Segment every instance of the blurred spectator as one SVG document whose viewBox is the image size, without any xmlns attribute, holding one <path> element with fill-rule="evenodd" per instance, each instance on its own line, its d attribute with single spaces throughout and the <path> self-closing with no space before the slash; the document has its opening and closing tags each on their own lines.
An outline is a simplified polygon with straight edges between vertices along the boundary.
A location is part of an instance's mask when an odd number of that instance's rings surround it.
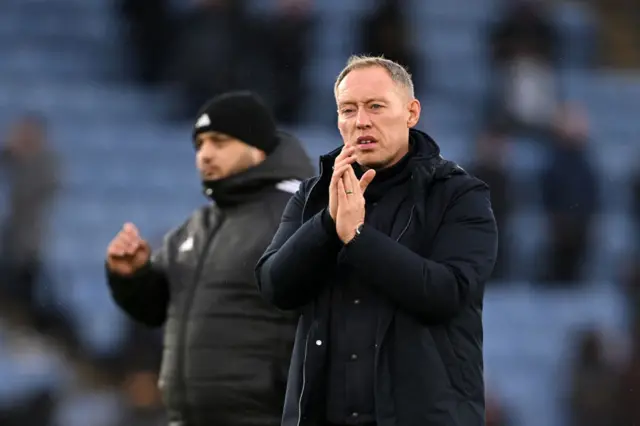
<svg viewBox="0 0 640 426">
<path fill-rule="evenodd" d="M 156 426 L 167 423 L 158 422 L 166 417 L 159 390 L 157 384 L 159 379 L 158 372 L 160 368 L 162 352 L 162 334 L 148 329 L 131 320 L 128 338 L 121 356 L 122 368 L 124 372 L 124 379 L 121 386 L 125 397 L 124 406 L 124 415 L 127 419 L 126 425 L 147 426 Z"/>
<path fill-rule="evenodd" d="M 411 34 L 403 14 L 407 9 L 406 0 L 377 0 L 377 4 L 372 13 L 363 19 L 361 30 L 362 44 L 362 51 L 369 55 L 381 56 L 404 65 L 412 75 L 417 93 L 422 92 L 426 72 L 420 64 L 420 59 L 412 47 Z"/>
<path fill-rule="evenodd" d="M 544 207 L 548 216 L 549 228 L 549 245 L 544 253 L 548 258 L 548 273 L 545 282 L 571 282 L 579 279 L 582 263 L 588 247 L 591 226 L 593 219 L 599 208 L 599 189 L 597 172 L 589 158 L 587 150 L 588 138 L 588 124 L 585 116 L 578 108 L 564 107 L 559 114 L 550 155 L 550 161 L 542 177 L 542 190 Z"/>
<path fill-rule="evenodd" d="M 578 335 L 577 354 L 571 378 L 570 401 L 570 426 L 611 426 L 634 423 L 616 423 L 613 408 L 615 385 L 615 372 L 604 354 L 602 337 L 596 330 L 588 329 Z"/>
<path fill-rule="evenodd" d="M 512 209 L 512 204 L 508 193 L 509 179 L 505 164 L 508 142 L 506 136 L 499 131 L 494 130 L 482 135 L 477 144 L 476 160 L 471 173 L 489 185 L 491 193 L 491 201 L 499 232 L 499 239 L 498 256 L 492 277 L 496 279 L 505 278 L 509 260 L 507 256 L 509 246 L 506 225 Z"/>
<path fill-rule="evenodd" d="M 280 424 L 288 368 L 298 314 L 277 312 L 261 298 L 255 283 L 254 267 L 278 227 L 282 211 L 302 179 L 313 174 L 313 169 L 299 141 L 292 136 L 278 132 L 271 113 L 258 96 L 245 91 L 228 93 L 214 98 L 204 105 L 194 123 L 192 134 L 196 164 L 204 190 L 212 202 L 194 211 L 186 221 L 166 236 L 161 247 L 152 255 L 149 244 L 141 238 L 135 226 L 127 223 L 108 247 L 106 267 L 109 285 L 114 302 L 134 320 L 151 328 L 165 327 L 160 384 L 171 424 L 272 425 Z M 140 379 L 141 370 L 134 370 L 131 377 Z"/>
<path fill-rule="evenodd" d="M 162 343 L 162 333 L 156 330 L 152 330 L 133 321 L 128 321 L 128 334 L 121 354 L 124 371 L 157 371 L 161 365 Z"/>
<path fill-rule="evenodd" d="M 508 124 L 515 132 L 544 130 L 551 124 L 553 112 L 558 102 L 556 68 L 559 36 L 543 2 L 532 0 L 507 1 L 506 14 L 490 28 L 490 41 L 492 68 L 497 80 L 493 82 L 492 104 L 490 109 L 490 120 Z"/>
<path fill-rule="evenodd" d="M 640 4 L 635 0 L 595 0 L 590 2 L 598 12 L 599 30 L 599 50 L 601 65 L 611 68 L 637 70 L 640 65 L 640 51 L 638 47 L 640 42 Z"/>
<path fill-rule="evenodd" d="M 87 419 L 91 419 L 91 426 L 163 426 L 167 424 L 166 417 L 157 385 L 160 350 L 160 344 L 151 333 L 143 331 L 140 326 L 133 326 L 127 345 L 118 359 L 101 359 L 89 358 L 83 352 L 67 351 L 67 361 L 70 368 L 70 376 L 59 396 L 55 412 L 55 426 L 79 426 L 87 424 Z"/>
<path fill-rule="evenodd" d="M 124 426 L 132 425 L 139 426 L 163 426 L 167 424 L 166 416 L 157 391 L 157 376 L 150 372 L 137 372 L 132 375 L 127 382 L 125 390 L 128 400 L 128 404 L 125 416 L 122 416 L 126 419 L 121 423 Z"/>
<path fill-rule="evenodd" d="M 163 426 L 167 424 L 165 411 L 162 402 L 160 393 L 157 386 L 158 376 L 155 371 L 135 370 L 128 372 L 123 383 L 123 392 L 125 396 L 124 418 L 123 425 L 147 426 Z"/>
<path fill-rule="evenodd" d="M 170 18 L 169 4 L 167 0 L 119 0 L 119 9 L 125 25 L 125 33 L 128 40 L 127 45 L 131 47 L 130 52 L 134 64 L 136 77 L 138 81 L 144 84 L 150 84 L 157 83 L 163 76 L 166 64 L 166 54 L 172 32 L 172 22 Z"/>
<path fill-rule="evenodd" d="M 47 339 L 33 332 L 26 323 L 21 323 L 14 320 L 10 323 L 4 321 L 0 322 L 0 339 L 3 343 L 0 347 L 0 368 L 2 368 L 0 388 L 4 398 L 0 411 L 0 424 L 4 426 L 49 426 L 55 407 L 54 393 L 57 389 L 56 384 L 61 377 L 60 366 L 60 355 L 57 346 Z"/>
<path fill-rule="evenodd" d="M 18 304 L 36 318 L 39 313 L 35 298 L 35 287 L 42 272 L 42 247 L 48 231 L 50 210 L 59 186 L 59 165 L 57 155 L 49 148 L 47 138 L 47 126 L 44 119 L 36 115 L 28 115 L 17 121 L 10 130 L 6 144 L 0 155 L 0 166 L 5 174 L 9 192 L 8 213 L 2 222 L 2 279 L 0 303 Z"/>
<path fill-rule="evenodd" d="M 27 400 L 17 406 L 5 411 L 0 411 L 0 424 L 4 426 L 49 426 L 51 423 L 51 417 L 54 405 L 52 393 L 48 391 L 42 391 L 36 393 Z"/>
<path fill-rule="evenodd" d="M 221 93 L 238 89 L 252 89 L 261 93 L 268 87 L 270 76 L 264 72 L 265 60 L 260 28 L 247 13 L 244 0 L 197 0 L 195 6 L 179 19 L 177 41 L 173 47 L 172 67 L 169 72 L 183 90 L 187 101 L 186 116 L 191 117 L 206 100 Z"/>
<path fill-rule="evenodd" d="M 309 57 L 312 51 L 310 44 L 314 21 L 310 0 L 278 0 L 276 14 L 267 21 L 265 38 L 268 42 L 268 50 L 274 84 L 274 112 L 278 121 L 284 124 L 295 124 L 299 119 L 300 104 L 305 102 L 307 95 L 304 72 Z"/>
</svg>

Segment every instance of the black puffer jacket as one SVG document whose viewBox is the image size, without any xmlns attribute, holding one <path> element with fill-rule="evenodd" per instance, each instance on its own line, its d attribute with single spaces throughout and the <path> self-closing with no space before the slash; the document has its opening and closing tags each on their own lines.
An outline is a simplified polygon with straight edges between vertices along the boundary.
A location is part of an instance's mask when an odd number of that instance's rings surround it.
<svg viewBox="0 0 640 426">
<path fill-rule="evenodd" d="M 262 164 L 206 189 L 216 203 L 197 210 L 185 223 L 166 236 L 162 248 L 153 254 L 151 263 L 133 278 L 127 279 L 108 274 L 110 288 L 117 304 L 133 318 L 150 326 L 165 326 L 164 350 L 160 384 L 171 419 L 177 424 L 189 426 L 233 425 L 250 426 L 277 426 L 280 422 L 288 367 L 298 315 L 277 311 L 262 299 L 256 288 L 253 268 L 277 229 L 283 209 L 301 180 L 314 174 L 311 163 L 297 140 L 282 133 L 280 145 Z"/>
<path fill-rule="evenodd" d="M 330 334 L 331 288 L 341 282 L 336 278 L 341 268 L 348 268 L 359 280 L 382 296 L 377 311 L 378 318 L 375 349 L 374 386 L 377 426 L 484 426 L 484 396 L 482 342 L 482 315 L 484 284 L 491 274 L 496 257 L 497 231 L 486 185 L 468 174 L 454 163 L 443 159 L 435 142 L 426 134 L 412 130 L 411 137 L 416 151 L 409 163 L 411 174 L 410 187 L 412 202 L 398 211 L 389 236 L 366 225 L 352 244 L 345 246 L 322 224 L 322 215 L 328 204 L 328 190 L 334 161 L 338 150 L 322 157 L 320 175 L 303 183 L 286 208 L 279 230 L 256 268 L 260 288 L 265 297 L 280 308 L 302 310 L 292 357 L 282 426 L 325 426 L 326 365 L 332 338 Z"/>
</svg>

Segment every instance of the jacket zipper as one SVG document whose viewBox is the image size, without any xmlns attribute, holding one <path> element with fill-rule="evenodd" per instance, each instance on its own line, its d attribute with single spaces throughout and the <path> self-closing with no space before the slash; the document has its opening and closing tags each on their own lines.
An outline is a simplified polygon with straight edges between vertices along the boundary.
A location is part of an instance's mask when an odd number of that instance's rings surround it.
<svg viewBox="0 0 640 426">
<path fill-rule="evenodd" d="M 298 415 L 297 426 L 301 426 L 302 414 L 302 402 L 306 385 L 306 366 L 309 343 L 309 339 L 311 332 L 311 327 L 306 336 L 305 343 L 305 347 L 302 366 L 302 385 L 300 395 L 298 402 Z M 409 218 L 405 226 L 399 235 L 395 240 L 399 242 L 408 229 L 412 221 L 415 209 L 415 205 L 412 205 Z M 384 339 L 384 335 L 380 344 L 381 345 Z M 384 334 L 386 334 L 386 330 Z"/>
<path fill-rule="evenodd" d="M 414 215 L 415 205 L 412 205 L 409 218 L 405 226 L 395 241 L 399 242 L 408 229 L 412 221 Z M 385 340 L 387 334 L 387 330 L 386 328 L 382 334 L 382 337 L 377 347 L 376 348 L 376 352 L 378 352 L 382 346 Z M 379 355 L 380 354 L 376 353 L 374 358 L 375 362 L 374 369 L 374 374 L 376 374 L 377 370 Z M 376 393 L 374 388 L 374 400 Z M 374 380 L 374 384 L 377 382 Z M 375 405 L 378 407 L 378 404 Z"/>
<path fill-rule="evenodd" d="M 298 404 L 298 417 L 297 426 L 301 426 L 302 414 L 302 402 L 305 389 L 306 385 L 306 365 L 308 350 L 309 343 L 309 339 L 311 332 L 312 327 L 308 330 L 305 341 L 305 347 L 302 366 L 302 385 L 299 399 Z"/>
<path fill-rule="evenodd" d="M 313 325 L 313 322 L 310 328 L 306 335 L 305 342 L 305 346 L 303 359 L 302 366 L 302 385 L 300 394 L 298 402 L 298 417 L 296 425 L 300 426 L 302 421 L 302 403 L 305 390 L 306 386 L 306 366 L 309 344 L 309 338 L 310 338 Z M 315 188 L 322 178 L 323 173 L 324 169 L 323 165 L 323 161 L 320 161 L 319 170 L 319 177 L 314 183 L 309 190 L 307 199 L 311 196 Z M 307 201 L 305 200 L 305 206 Z"/>
<path fill-rule="evenodd" d="M 305 347 L 302 366 L 302 385 L 298 405 L 298 417 L 297 426 L 301 426 L 302 414 L 302 404 L 306 383 L 306 367 L 309 339 L 311 332 L 311 327 L 306 336 L 305 343 Z M 409 219 L 399 235 L 396 239 L 397 243 L 404 236 L 412 222 L 415 210 L 415 203 L 411 208 Z M 323 170 L 323 163 L 321 160 L 319 174 L 320 178 L 313 184 L 309 191 L 309 195 L 311 195 L 315 187 L 320 180 Z M 384 337 L 386 334 L 386 329 L 380 344 L 380 347 L 384 341 Z"/>
<path fill-rule="evenodd" d="M 186 302 L 180 318 L 180 325 L 178 337 L 178 353 L 176 363 L 179 373 L 178 384 L 185 400 L 183 409 L 186 417 L 185 421 L 189 421 L 189 412 L 188 402 L 186 402 L 186 384 L 185 380 L 186 374 L 185 358 L 186 354 L 186 333 L 189 321 L 189 316 L 194 300 L 195 295 L 209 249 L 212 242 L 223 221 L 221 213 L 217 224 L 208 234 L 196 267 L 192 284 L 188 291 Z"/>
<path fill-rule="evenodd" d="M 399 235 L 396 239 L 397 242 L 401 241 L 400 240 L 404 235 L 408 229 L 412 221 L 414 213 L 415 207 L 415 205 L 412 205 L 412 207 L 410 211 L 410 215 L 406 225 L 405 226 Z"/>
</svg>

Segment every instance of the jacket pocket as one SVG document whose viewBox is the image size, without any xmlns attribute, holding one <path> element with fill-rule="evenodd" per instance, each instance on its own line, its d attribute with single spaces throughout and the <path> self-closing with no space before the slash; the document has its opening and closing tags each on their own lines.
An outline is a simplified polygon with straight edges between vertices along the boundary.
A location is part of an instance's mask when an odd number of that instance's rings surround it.
<svg viewBox="0 0 640 426">
<path fill-rule="evenodd" d="M 452 386 L 458 391 L 465 395 L 469 393 L 463 377 L 461 362 L 456 355 L 452 344 L 445 327 L 439 326 L 429 328 L 436 344 L 436 347 L 446 369 L 446 372 Z"/>
</svg>

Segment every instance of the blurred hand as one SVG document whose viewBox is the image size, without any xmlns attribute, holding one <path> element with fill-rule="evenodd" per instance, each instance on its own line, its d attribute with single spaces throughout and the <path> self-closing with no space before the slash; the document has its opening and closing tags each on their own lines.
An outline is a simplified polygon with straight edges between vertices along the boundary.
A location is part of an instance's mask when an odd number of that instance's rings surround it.
<svg viewBox="0 0 640 426">
<path fill-rule="evenodd" d="M 110 271 L 116 274 L 124 276 L 131 276 L 149 261 L 151 254 L 151 250 L 149 244 L 140 237 L 137 227 L 131 223 L 126 223 L 122 229 L 110 243 L 107 250 L 107 265 Z"/>
<path fill-rule="evenodd" d="M 338 193 L 338 183 L 347 170 L 352 169 L 352 165 L 356 160 L 354 147 L 350 146 L 344 146 L 341 152 L 335 160 L 333 168 L 332 178 L 330 182 L 329 193 L 329 212 L 331 217 L 335 223 L 337 214 L 339 194 Z"/>
</svg>

